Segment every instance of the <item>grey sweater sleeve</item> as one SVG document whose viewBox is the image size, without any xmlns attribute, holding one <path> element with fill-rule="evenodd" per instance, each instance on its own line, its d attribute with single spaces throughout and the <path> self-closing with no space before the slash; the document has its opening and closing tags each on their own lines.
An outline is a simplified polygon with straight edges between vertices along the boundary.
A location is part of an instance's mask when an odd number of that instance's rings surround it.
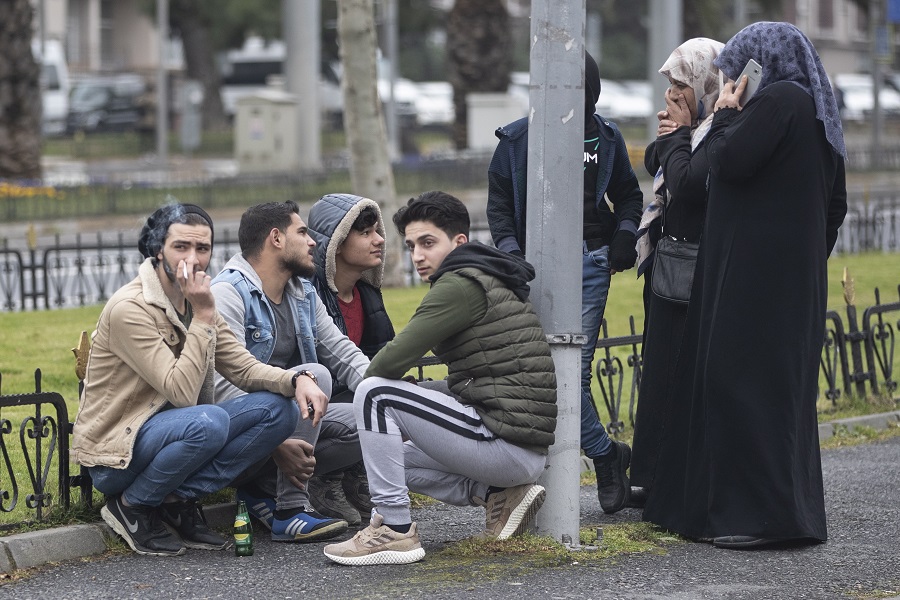
<svg viewBox="0 0 900 600">
<path fill-rule="evenodd" d="M 212 285 L 210 289 L 215 299 L 216 308 L 236 337 L 239 343 L 246 346 L 244 320 L 245 308 L 242 300 L 236 289 L 231 284 L 224 282 L 219 282 Z M 237 397 L 245 393 L 231 383 L 216 371 L 214 376 L 215 396 L 215 402 L 217 403 Z"/>
<path fill-rule="evenodd" d="M 316 295 L 314 299 L 317 330 L 316 350 L 318 362 L 327 368 L 332 374 L 335 380 L 344 384 L 353 392 L 364 377 L 370 361 L 363 353 L 335 324 L 320 298 Z"/>
</svg>

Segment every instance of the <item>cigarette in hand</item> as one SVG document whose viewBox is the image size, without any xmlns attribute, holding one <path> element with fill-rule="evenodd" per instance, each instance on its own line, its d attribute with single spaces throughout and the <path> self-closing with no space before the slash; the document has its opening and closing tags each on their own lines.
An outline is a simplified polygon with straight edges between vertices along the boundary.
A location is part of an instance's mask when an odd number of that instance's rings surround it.
<svg viewBox="0 0 900 600">
<path fill-rule="evenodd" d="M 186 260 L 183 264 L 183 269 L 184 279 L 187 280 L 189 275 L 188 274 L 188 270 L 186 262 Z"/>
</svg>

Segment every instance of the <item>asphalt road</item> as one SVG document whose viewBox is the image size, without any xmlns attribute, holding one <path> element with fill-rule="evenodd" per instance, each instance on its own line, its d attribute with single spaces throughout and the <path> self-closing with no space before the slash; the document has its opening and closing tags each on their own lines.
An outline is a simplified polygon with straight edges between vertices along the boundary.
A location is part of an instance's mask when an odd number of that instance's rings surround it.
<svg viewBox="0 0 900 600">
<path fill-rule="evenodd" d="M 633 554 L 595 564 L 573 564 L 551 568 L 526 568 L 514 557 L 480 559 L 472 563 L 448 564 L 448 559 L 425 561 L 414 565 L 356 568 L 334 565 L 322 556 L 321 545 L 277 545 L 257 533 L 255 556 L 237 559 L 232 553 L 191 550 L 180 558 L 155 558 L 126 554 L 43 568 L 23 580 L 0 587 L 0 598 L 140 598 L 144 599 L 193 598 L 373 598 L 428 597 L 433 600 L 467 598 L 674 598 L 679 599 L 872 598 L 900 596 L 900 437 L 882 443 L 827 451 L 823 455 L 830 540 L 826 544 L 801 548 L 743 552 L 716 549 L 707 544 L 677 543 L 667 546 L 665 555 Z M 450 543 L 478 533 L 483 523 L 482 511 L 437 505 L 415 511 L 425 549 L 431 556 Z M 602 515 L 592 488 L 581 489 L 582 523 L 586 525 L 639 520 L 639 512 L 629 509 L 612 516 Z"/>
</svg>

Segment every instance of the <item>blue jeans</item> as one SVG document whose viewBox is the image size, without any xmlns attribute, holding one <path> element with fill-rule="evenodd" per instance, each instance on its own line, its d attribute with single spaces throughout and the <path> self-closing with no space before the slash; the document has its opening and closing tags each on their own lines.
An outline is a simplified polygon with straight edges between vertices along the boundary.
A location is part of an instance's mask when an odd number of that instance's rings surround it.
<svg viewBox="0 0 900 600">
<path fill-rule="evenodd" d="M 608 259 L 608 245 L 592 251 L 583 248 L 582 294 L 582 331 L 587 337 L 587 341 L 582 348 L 581 375 L 581 446 L 587 457 L 592 459 L 607 453 L 610 448 L 611 442 L 597 415 L 591 391 L 591 381 L 594 353 L 603 318 L 609 290 L 611 276 Z"/>
<path fill-rule="evenodd" d="M 299 417 L 299 409 L 294 399 L 268 392 L 255 392 L 217 404 L 168 409 L 154 415 L 138 430 L 130 464 L 124 470 L 98 465 L 89 469 L 95 488 L 107 495 L 123 495 L 130 505 L 159 506 L 166 496 L 173 493 L 185 499 L 194 499 L 225 487 L 242 471 L 266 457 L 295 430 Z"/>
</svg>

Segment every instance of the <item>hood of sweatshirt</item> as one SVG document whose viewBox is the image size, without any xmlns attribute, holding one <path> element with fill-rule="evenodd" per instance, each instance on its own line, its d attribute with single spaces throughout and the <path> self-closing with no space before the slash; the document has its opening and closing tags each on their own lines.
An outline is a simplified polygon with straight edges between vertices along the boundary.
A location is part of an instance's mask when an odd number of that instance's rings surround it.
<svg viewBox="0 0 900 600">
<path fill-rule="evenodd" d="M 315 203 L 310 211 L 307 224 L 311 235 L 317 244 L 314 250 L 314 259 L 318 277 L 324 281 L 332 292 L 337 293 L 334 277 L 336 270 L 335 258 L 337 250 L 350 233 L 353 224 L 364 208 L 373 207 L 377 214 L 376 230 L 382 237 L 386 237 L 384 225 L 380 209 L 377 203 L 370 199 L 351 194 L 327 194 Z M 363 271 L 362 280 L 379 289 L 382 284 L 384 272 L 384 260 L 380 265 Z"/>
<path fill-rule="evenodd" d="M 464 268 L 474 268 L 499 279 L 523 301 L 527 300 L 530 291 L 528 284 L 535 276 L 535 270 L 533 266 L 523 259 L 478 242 L 468 242 L 456 248 L 445 257 L 441 265 L 430 278 L 432 283 L 436 281 L 445 273 L 455 271 Z"/>
</svg>

